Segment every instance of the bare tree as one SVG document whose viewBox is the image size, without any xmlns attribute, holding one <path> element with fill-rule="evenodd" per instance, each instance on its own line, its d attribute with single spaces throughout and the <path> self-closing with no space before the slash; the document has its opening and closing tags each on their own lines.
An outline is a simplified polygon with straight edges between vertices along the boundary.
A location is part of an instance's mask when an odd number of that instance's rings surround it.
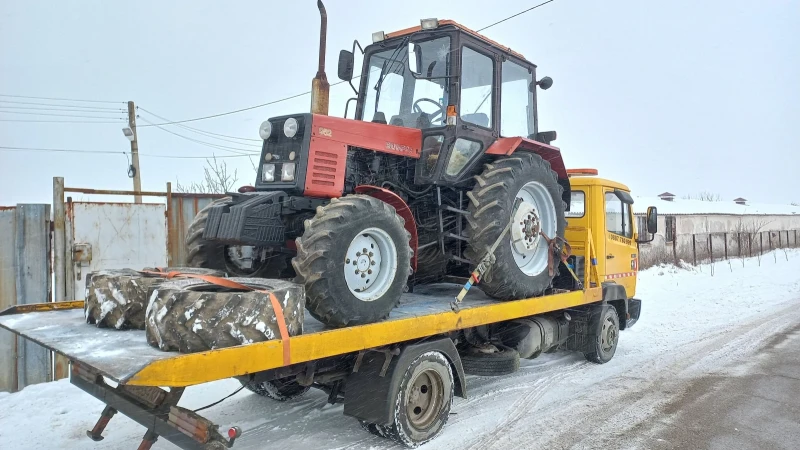
<svg viewBox="0 0 800 450">
<path fill-rule="evenodd" d="M 192 182 L 188 185 L 182 185 L 179 180 L 176 183 L 176 192 L 190 193 L 222 194 L 231 191 L 238 178 L 236 169 L 231 174 L 227 167 L 227 163 L 223 161 L 219 162 L 214 155 L 211 160 L 206 159 L 206 167 L 204 167 L 204 179 L 200 182 Z"/>
<path fill-rule="evenodd" d="M 703 191 L 695 195 L 689 194 L 682 197 L 683 199 L 690 200 L 698 200 L 703 201 L 716 202 L 721 201 L 721 196 L 717 193 L 712 193 L 707 191 Z"/>
<path fill-rule="evenodd" d="M 794 206 L 800 206 L 800 202 L 791 202 L 791 205 Z"/>
<path fill-rule="evenodd" d="M 740 217 L 738 222 L 736 231 L 740 236 L 744 236 L 744 242 L 740 238 L 741 245 L 747 245 L 747 249 L 751 249 L 760 235 L 763 228 L 771 222 L 755 217 L 746 222 L 743 218 Z M 758 263 L 761 264 L 761 252 L 759 247 L 759 252 L 757 252 Z M 744 252 L 740 250 L 742 263 L 744 268 Z"/>
</svg>

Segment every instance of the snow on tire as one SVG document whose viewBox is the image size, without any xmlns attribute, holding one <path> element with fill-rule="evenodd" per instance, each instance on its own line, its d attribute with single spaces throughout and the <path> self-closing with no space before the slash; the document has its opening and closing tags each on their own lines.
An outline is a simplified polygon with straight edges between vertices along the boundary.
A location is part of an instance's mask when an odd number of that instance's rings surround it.
<svg viewBox="0 0 800 450">
<path fill-rule="evenodd" d="M 105 270 L 89 273 L 86 277 L 86 284 L 84 310 L 87 323 L 93 324 L 101 328 L 132 329 L 145 329 L 145 309 L 149 293 L 158 284 L 165 281 L 164 277 L 145 272 L 178 272 L 205 275 L 224 276 L 222 272 L 214 270 L 185 267 L 169 267 L 161 269 L 146 268 L 141 271 L 126 269 Z"/>
<path fill-rule="evenodd" d="M 146 311 L 146 336 L 149 344 L 162 350 L 189 353 L 240 345 L 280 338 L 279 326 L 268 293 L 252 291 L 237 291 L 220 287 L 200 279 L 177 279 L 165 282 L 152 292 Z M 233 281 L 258 290 L 265 290 L 274 294 L 282 306 L 289 336 L 301 334 L 305 307 L 305 293 L 302 285 L 280 280 L 253 278 L 228 278 Z"/>
</svg>

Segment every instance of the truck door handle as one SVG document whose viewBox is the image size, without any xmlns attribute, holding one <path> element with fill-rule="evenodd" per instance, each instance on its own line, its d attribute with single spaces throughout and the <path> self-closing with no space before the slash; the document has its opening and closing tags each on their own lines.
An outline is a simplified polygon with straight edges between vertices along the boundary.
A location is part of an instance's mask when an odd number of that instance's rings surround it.
<svg viewBox="0 0 800 450">
<path fill-rule="evenodd" d="M 616 257 L 613 255 L 609 254 L 608 256 L 607 254 L 607 259 L 613 259 Z"/>
</svg>

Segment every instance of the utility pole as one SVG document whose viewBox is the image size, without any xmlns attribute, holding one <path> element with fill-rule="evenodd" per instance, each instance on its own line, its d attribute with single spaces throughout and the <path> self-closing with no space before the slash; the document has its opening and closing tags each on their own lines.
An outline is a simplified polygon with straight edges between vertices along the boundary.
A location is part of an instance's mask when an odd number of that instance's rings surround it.
<svg viewBox="0 0 800 450">
<path fill-rule="evenodd" d="M 128 124 L 133 134 L 133 138 L 131 141 L 131 162 L 133 169 L 133 186 L 135 192 L 141 192 L 141 181 L 139 164 L 138 145 L 135 115 L 135 106 L 133 101 L 128 101 Z M 134 195 L 134 203 L 138 204 L 142 203 L 142 195 Z"/>
</svg>

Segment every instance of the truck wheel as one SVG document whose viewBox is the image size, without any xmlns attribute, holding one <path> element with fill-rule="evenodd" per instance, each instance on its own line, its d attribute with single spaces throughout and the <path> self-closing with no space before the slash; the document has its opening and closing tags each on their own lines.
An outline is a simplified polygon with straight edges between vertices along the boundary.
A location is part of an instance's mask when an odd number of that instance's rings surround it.
<svg viewBox="0 0 800 450">
<path fill-rule="evenodd" d="M 260 382 L 253 380 L 246 380 L 242 381 L 246 389 L 250 390 L 258 395 L 269 398 L 276 401 L 283 402 L 299 398 L 309 391 L 310 386 L 302 386 L 296 380 L 286 378 Z"/>
<path fill-rule="evenodd" d="M 467 194 L 470 200 L 467 217 L 469 244 L 466 254 L 468 258 L 477 264 L 507 225 L 516 197 L 523 199 L 514 217 L 511 228 L 494 253 L 496 261 L 481 281 L 480 287 L 485 293 L 499 300 L 511 300 L 540 295 L 551 285 L 553 279 L 548 270 L 549 244 L 539 232 L 544 232 L 549 238 L 564 237 L 566 224 L 565 215 L 565 205 L 562 199 L 563 188 L 558 184 L 556 175 L 549 163 L 536 154 L 524 152 L 518 152 L 511 156 L 499 159 L 488 165 L 481 175 L 476 176 L 476 184 L 473 190 Z"/>
<path fill-rule="evenodd" d="M 261 292 L 247 291 L 243 292 L 221 287 L 199 279 L 177 279 L 162 283 L 151 295 L 146 311 L 146 336 L 149 344 L 162 350 L 189 353 L 253 343 L 280 338 L 280 333 L 275 313 L 268 295 Z M 305 298 L 302 285 L 280 280 L 249 278 L 229 278 L 234 281 L 256 289 L 269 291 L 275 295 L 282 305 L 288 333 L 291 336 L 302 334 Z"/>
<path fill-rule="evenodd" d="M 448 360 L 441 352 L 431 351 L 418 356 L 408 367 L 401 381 L 394 405 L 394 424 L 387 426 L 361 423 L 363 427 L 373 434 L 391 439 L 410 448 L 415 448 L 428 442 L 437 436 L 448 420 L 452 404 L 454 389 L 453 374 Z"/>
<path fill-rule="evenodd" d="M 131 269 L 121 269 L 97 271 L 87 274 L 84 306 L 86 322 L 101 328 L 132 329 L 145 329 L 145 310 L 150 292 L 166 279 L 157 275 L 142 273 L 143 272 L 178 272 L 217 276 L 226 276 L 223 272 L 213 270 L 188 267 L 169 267 L 160 269 L 146 268 L 141 272 Z"/>
<path fill-rule="evenodd" d="M 520 357 L 518 352 L 513 348 L 502 345 L 496 345 L 497 351 L 489 353 L 477 352 L 468 353 L 461 356 L 464 373 L 471 375 L 486 376 L 499 376 L 511 374 L 519 370 L 520 364 Z"/>
<path fill-rule="evenodd" d="M 583 354 L 588 361 L 598 364 L 602 364 L 606 363 L 612 359 L 615 353 L 617 347 L 619 336 L 619 319 L 615 307 L 608 307 L 602 317 L 598 329 L 598 333 L 595 339 L 593 351 Z"/>
<path fill-rule="evenodd" d="M 250 246 L 235 246 L 227 245 L 221 242 L 203 239 L 203 235 L 206 225 L 210 208 L 216 205 L 233 202 L 229 196 L 214 201 L 199 211 L 188 228 L 185 243 L 187 255 L 186 261 L 189 266 L 220 270 L 237 277 L 249 277 L 282 278 L 292 255 L 274 253 L 266 249 Z"/>
<path fill-rule="evenodd" d="M 306 221 L 303 236 L 296 239 L 297 255 L 293 262 L 298 282 L 305 284 L 308 311 L 318 320 L 329 326 L 340 327 L 370 323 L 386 318 L 398 302 L 408 279 L 412 252 L 409 246 L 410 235 L 404 227 L 404 222 L 392 206 L 375 198 L 363 195 L 351 195 L 338 199 L 332 199 L 330 204 L 318 208 L 316 216 Z"/>
</svg>

